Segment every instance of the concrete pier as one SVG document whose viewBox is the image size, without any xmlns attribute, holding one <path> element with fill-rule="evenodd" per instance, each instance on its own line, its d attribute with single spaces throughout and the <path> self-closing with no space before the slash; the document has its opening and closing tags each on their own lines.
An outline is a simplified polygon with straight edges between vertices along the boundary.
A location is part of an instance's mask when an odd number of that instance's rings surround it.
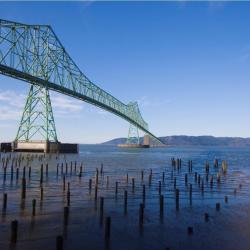
<svg viewBox="0 0 250 250">
<path fill-rule="evenodd" d="M 149 135 L 144 135 L 143 144 L 130 144 L 132 143 L 119 144 L 116 146 L 123 148 L 149 148 L 150 146 L 150 142 Z"/>
<path fill-rule="evenodd" d="M 0 146 L 1 152 L 32 152 L 53 153 L 77 153 L 79 152 L 79 148 L 78 144 L 73 144 L 56 142 L 44 141 L 32 141 L 28 142 L 22 141 L 15 141 L 11 143 L 1 143 Z"/>
</svg>

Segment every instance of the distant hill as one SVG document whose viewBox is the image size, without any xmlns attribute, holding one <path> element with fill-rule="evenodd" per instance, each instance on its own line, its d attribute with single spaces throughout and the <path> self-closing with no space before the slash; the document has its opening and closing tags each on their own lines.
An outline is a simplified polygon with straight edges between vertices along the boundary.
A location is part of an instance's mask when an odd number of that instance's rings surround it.
<svg viewBox="0 0 250 250">
<path fill-rule="evenodd" d="M 232 146 L 237 147 L 246 146 L 250 146 L 250 138 L 232 137 L 225 137 L 203 136 L 188 136 L 182 135 L 178 136 L 174 135 L 176 136 L 170 136 L 158 137 L 166 144 L 172 146 Z M 126 143 L 126 138 L 117 138 L 103 143 L 101 144 L 110 145 L 115 145 L 119 144 Z M 141 140 L 142 142 L 142 137 Z"/>
</svg>

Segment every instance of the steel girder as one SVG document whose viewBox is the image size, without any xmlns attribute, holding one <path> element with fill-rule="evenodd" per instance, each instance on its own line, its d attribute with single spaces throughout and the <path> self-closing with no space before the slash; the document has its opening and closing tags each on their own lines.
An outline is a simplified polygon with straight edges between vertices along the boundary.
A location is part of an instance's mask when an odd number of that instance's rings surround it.
<svg viewBox="0 0 250 250">
<path fill-rule="evenodd" d="M 0 19 L 0 73 L 12 77 L 26 81 L 32 84 L 56 91 L 61 93 L 84 101 L 90 103 L 115 114 L 123 118 L 143 131 L 156 138 L 148 129 L 148 125 L 143 119 L 139 110 L 138 104 L 135 102 L 127 105 L 117 99 L 110 94 L 103 90 L 93 83 L 83 74 L 75 63 L 71 58 L 49 25 L 29 25 Z"/>
</svg>

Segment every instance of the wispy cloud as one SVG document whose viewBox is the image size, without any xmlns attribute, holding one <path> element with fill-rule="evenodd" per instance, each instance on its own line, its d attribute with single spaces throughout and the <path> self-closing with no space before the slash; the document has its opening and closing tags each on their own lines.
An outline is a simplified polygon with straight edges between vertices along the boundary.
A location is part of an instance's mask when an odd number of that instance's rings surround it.
<svg viewBox="0 0 250 250">
<path fill-rule="evenodd" d="M 7 121 L 20 120 L 25 103 L 26 95 L 25 93 L 19 93 L 15 91 L 11 90 L 1 91 L 0 89 L 0 120 L 3 121 Z M 80 100 L 75 100 L 72 98 L 54 93 L 51 93 L 51 99 L 53 110 L 55 114 L 61 117 L 64 116 L 64 117 L 77 114 L 83 110 L 84 106 L 83 102 L 79 101 Z"/>
<path fill-rule="evenodd" d="M 79 112 L 83 110 L 83 107 L 84 105 L 82 101 L 73 99 L 73 98 L 68 97 L 54 93 L 52 94 L 51 95 L 51 100 L 53 108 L 57 111 L 61 113 L 69 113 Z"/>
</svg>

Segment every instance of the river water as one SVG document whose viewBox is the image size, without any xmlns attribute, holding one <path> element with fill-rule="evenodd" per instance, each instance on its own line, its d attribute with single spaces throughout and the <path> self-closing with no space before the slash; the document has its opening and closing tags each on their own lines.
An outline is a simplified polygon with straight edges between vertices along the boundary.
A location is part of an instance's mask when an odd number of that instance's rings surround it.
<svg viewBox="0 0 250 250">
<path fill-rule="evenodd" d="M 3 160 L 11 155 L 1 154 L 0 192 L 1 208 L 3 203 L 3 194 L 8 193 L 7 208 L 2 211 L 0 230 L 0 249 L 56 249 L 56 236 L 63 236 L 63 249 L 107 249 L 120 250 L 146 249 L 151 250 L 164 249 L 250 249 L 250 148 L 194 147 L 174 147 L 139 149 L 128 149 L 111 146 L 95 145 L 80 145 L 80 155 L 47 155 L 41 159 L 35 153 L 32 160 L 27 160 L 27 154 L 21 154 L 24 158 L 20 163 L 13 161 L 13 180 L 11 176 L 12 159 L 19 158 L 20 154 L 12 154 L 8 164 L 4 165 Z M 17 244 L 10 243 L 10 225 L 12 220 L 18 220 Z M 109 215 L 111 219 L 110 240 L 105 239 L 105 219 Z M 23 170 L 24 165 L 26 182 L 26 198 L 21 200 L 21 193 Z M 172 167 L 171 157 L 181 158 L 182 162 L 181 168 Z M 139 205 L 144 204 L 143 224 L 139 225 Z M 41 193 L 40 170 L 43 162 L 43 198 L 41 201 Z M 221 164 L 224 159 L 228 165 L 228 169 L 226 174 L 221 173 Z M 64 218 L 64 207 L 69 205 L 69 216 L 66 224 Z M 124 190 L 127 190 L 127 213 L 124 212 Z M 36 215 L 32 216 L 32 199 L 36 199 Z M 96 170 L 98 168 L 98 192 L 95 200 Z M 176 189 L 179 189 L 179 209 L 176 211 Z M 67 183 L 70 183 L 70 204 L 67 203 Z M 160 194 L 164 197 L 164 207 L 160 213 Z M 100 211 L 100 197 L 104 198 L 103 214 Z M 188 160 L 193 162 L 192 172 L 188 171 Z M 205 166 L 207 161 L 210 166 L 207 180 Z M 213 164 L 215 157 L 219 162 L 219 167 L 215 168 Z M 222 174 L 219 183 L 216 179 L 217 172 Z M 195 171 L 200 177 L 200 184 L 195 178 Z M 206 222 L 204 218 L 204 213 L 208 213 L 209 218 Z M 63 176 L 65 176 L 66 186 L 63 190 Z M 89 179 L 92 179 L 92 188 L 89 190 Z M 192 184 L 192 199 L 190 199 L 190 184 Z M 193 233 L 188 234 L 188 227 L 192 227 Z M 143 200 L 143 185 L 145 185 L 145 199 Z M 16 179 L 16 171 L 18 167 L 20 175 Z M 216 203 L 220 203 L 220 209 L 216 211 Z M 78 176 L 82 165 L 82 176 Z M 6 166 L 6 177 L 4 177 L 4 167 Z M 46 174 L 46 164 L 48 164 L 48 174 Z M 213 185 L 209 182 L 213 175 Z M 161 184 L 161 194 L 159 190 L 159 180 Z M 185 174 L 187 174 L 187 183 L 185 183 Z M 227 195 L 228 202 L 224 202 Z M 201 187 L 204 182 L 204 191 Z M 29 166 L 31 171 L 29 177 Z M 143 170 L 143 180 L 141 176 Z"/>
</svg>

